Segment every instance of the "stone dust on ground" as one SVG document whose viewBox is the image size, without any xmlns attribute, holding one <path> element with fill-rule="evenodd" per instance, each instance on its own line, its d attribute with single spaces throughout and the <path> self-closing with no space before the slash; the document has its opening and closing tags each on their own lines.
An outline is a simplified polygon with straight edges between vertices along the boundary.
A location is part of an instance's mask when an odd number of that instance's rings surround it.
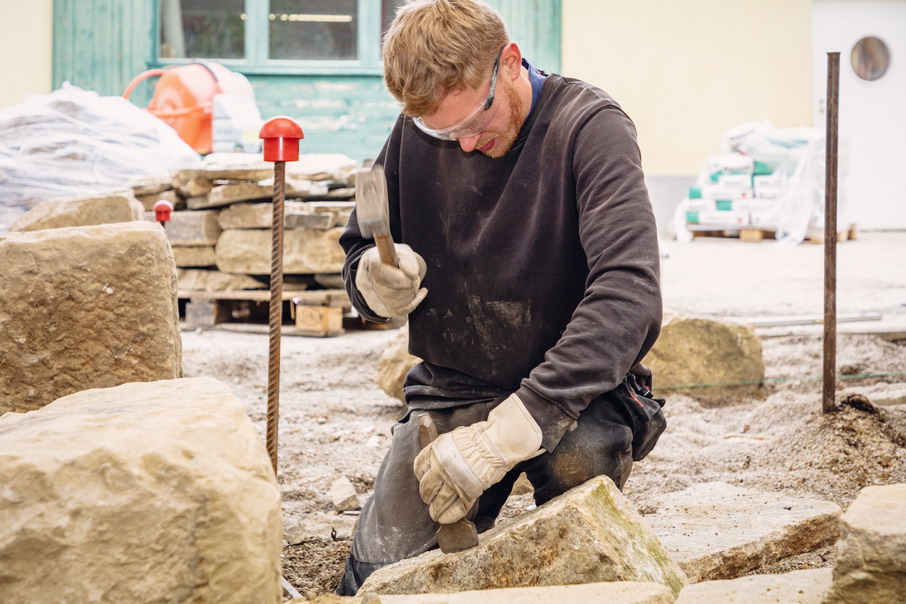
<svg viewBox="0 0 906 604">
<path fill-rule="evenodd" d="M 839 380 L 838 400 L 846 399 L 833 414 L 821 414 L 822 343 L 819 337 L 794 336 L 763 339 L 767 383 L 757 392 L 687 390 L 667 394 L 668 428 L 649 457 L 636 465 L 623 493 L 643 511 L 651 508 L 658 496 L 704 482 L 722 481 L 753 490 L 829 500 L 846 509 L 863 486 L 906 483 L 906 405 L 875 408 L 869 401 L 884 390 L 906 388 L 906 341 L 889 342 L 875 336 L 839 336 L 837 350 L 839 373 L 877 377 Z M 279 471 L 285 523 L 284 575 L 300 592 L 326 593 L 332 591 L 342 571 L 356 515 L 335 513 L 329 493 L 330 485 L 343 475 L 353 482 L 363 502 L 368 495 L 381 460 L 389 446 L 391 425 L 404 413 L 401 403 L 383 393 L 374 383 L 378 357 L 395 335 L 396 331 L 360 331 L 326 339 L 286 337 L 282 341 L 279 453 Z M 232 386 L 263 437 L 266 428 L 267 336 L 212 331 L 183 333 L 185 376 L 212 376 Z M 775 573 L 830 565 L 833 557 L 829 547 L 757 571 Z M 501 514 L 501 523 L 533 507 L 529 494 L 513 496 Z"/>
</svg>

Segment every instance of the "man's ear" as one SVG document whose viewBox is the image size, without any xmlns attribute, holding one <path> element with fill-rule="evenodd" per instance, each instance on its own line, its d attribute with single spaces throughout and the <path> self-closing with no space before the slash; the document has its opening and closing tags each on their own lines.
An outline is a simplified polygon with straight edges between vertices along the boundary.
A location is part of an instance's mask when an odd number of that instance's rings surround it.
<svg viewBox="0 0 906 604">
<path fill-rule="evenodd" d="M 515 80 L 521 75 L 522 61 L 521 51 L 515 42 L 510 42 L 505 47 L 501 55 L 499 71 L 503 74 L 508 75 L 511 80 Z"/>
</svg>

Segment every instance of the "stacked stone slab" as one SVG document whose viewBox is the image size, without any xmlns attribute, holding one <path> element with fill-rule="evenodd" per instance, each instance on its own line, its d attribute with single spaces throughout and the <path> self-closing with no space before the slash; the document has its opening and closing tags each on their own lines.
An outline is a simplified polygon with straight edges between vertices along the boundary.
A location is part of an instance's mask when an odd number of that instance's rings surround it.
<svg viewBox="0 0 906 604">
<path fill-rule="evenodd" d="M 279 488 L 264 447 L 241 402 L 221 383 L 208 377 L 120 385 L 114 388 L 89 390 L 64 397 L 34 412 L 0 416 L 0 600 L 7 602 L 280 602 L 280 554 L 282 527 Z"/>
<path fill-rule="evenodd" d="M 181 374 L 181 342 L 178 326 L 176 276 L 169 245 L 160 226 L 139 221 L 105 225 L 51 229 L 0 236 L 0 266 L 4 266 L 4 276 L 0 283 L 0 324 L 2 328 L 0 351 L 0 412 L 34 410 L 60 397 L 89 388 L 109 387 L 128 382 L 178 378 Z"/>
<path fill-rule="evenodd" d="M 187 210 L 175 212 L 167 229 L 178 267 L 222 273 L 217 277 L 203 279 L 208 283 L 229 283 L 238 289 L 255 288 L 262 282 L 245 280 L 246 287 L 236 276 L 268 276 L 270 271 L 273 177 L 273 164 L 245 154 L 212 154 L 196 167 L 177 172 L 171 181 L 175 191 L 187 200 Z M 352 176 L 357 165 L 345 155 L 303 154 L 298 162 L 286 163 L 284 273 L 288 275 L 338 274 L 342 266 L 343 254 L 337 240 L 352 208 Z M 196 271 L 191 273 L 196 284 L 201 277 Z M 189 289 L 189 283 L 180 281 L 180 289 Z"/>
</svg>

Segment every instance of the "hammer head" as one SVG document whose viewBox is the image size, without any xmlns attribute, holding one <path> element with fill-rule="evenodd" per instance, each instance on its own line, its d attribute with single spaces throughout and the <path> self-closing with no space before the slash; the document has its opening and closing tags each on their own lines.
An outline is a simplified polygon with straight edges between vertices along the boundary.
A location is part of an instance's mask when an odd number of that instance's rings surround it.
<svg viewBox="0 0 906 604">
<path fill-rule="evenodd" d="M 361 234 L 367 238 L 376 238 L 377 236 L 390 234 L 387 184 L 383 168 L 380 164 L 376 164 L 370 169 L 361 169 L 356 172 L 355 180 L 356 196 L 356 215 Z"/>
</svg>

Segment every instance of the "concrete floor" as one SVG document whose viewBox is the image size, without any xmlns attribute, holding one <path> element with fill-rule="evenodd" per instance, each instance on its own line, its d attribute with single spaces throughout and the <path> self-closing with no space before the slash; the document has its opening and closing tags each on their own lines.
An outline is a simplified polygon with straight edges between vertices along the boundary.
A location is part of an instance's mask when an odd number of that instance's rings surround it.
<svg viewBox="0 0 906 604">
<path fill-rule="evenodd" d="M 661 241 L 663 258 L 661 267 L 665 312 L 715 317 L 760 318 L 796 315 L 823 316 L 824 293 L 824 246 L 806 243 L 789 246 L 770 241 L 748 243 L 733 239 L 707 238 L 685 243 L 668 240 Z M 860 233 L 858 239 L 839 243 L 837 247 L 837 314 L 876 313 L 881 315 L 881 322 L 840 323 L 841 331 L 862 333 L 881 328 L 906 329 L 906 231 Z"/>
</svg>

